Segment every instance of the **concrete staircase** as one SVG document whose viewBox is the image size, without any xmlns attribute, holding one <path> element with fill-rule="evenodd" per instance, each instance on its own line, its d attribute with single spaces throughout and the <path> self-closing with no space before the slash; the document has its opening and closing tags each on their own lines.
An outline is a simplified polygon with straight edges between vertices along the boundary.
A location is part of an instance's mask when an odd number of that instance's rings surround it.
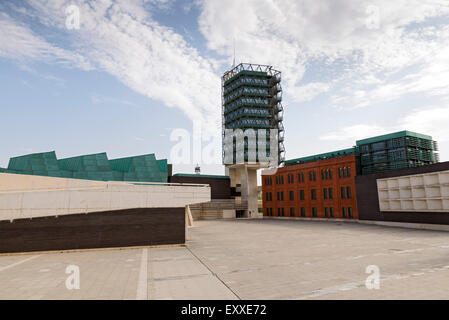
<svg viewBox="0 0 449 320">
<path fill-rule="evenodd" d="M 239 210 L 247 210 L 247 205 L 245 202 L 237 201 L 233 199 L 215 199 L 210 202 L 198 204 L 190 205 L 190 209 L 194 220 L 215 220 L 220 219 L 229 218 L 226 214 L 224 217 L 224 212 L 229 210 L 234 212 L 233 218 L 235 218 L 235 212 Z"/>
</svg>

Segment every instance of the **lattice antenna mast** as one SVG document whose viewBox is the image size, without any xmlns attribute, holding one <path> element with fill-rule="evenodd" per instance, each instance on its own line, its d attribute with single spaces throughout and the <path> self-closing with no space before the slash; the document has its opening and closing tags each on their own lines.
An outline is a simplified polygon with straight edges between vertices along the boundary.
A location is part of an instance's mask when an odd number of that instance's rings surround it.
<svg viewBox="0 0 449 320">
<path fill-rule="evenodd" d="M 232 68 L 235 68 L 236 64 L 236 50 L 235 41 L 235 37 L 233 40 L 234 51 L 233 62 Z"/>
</svg>

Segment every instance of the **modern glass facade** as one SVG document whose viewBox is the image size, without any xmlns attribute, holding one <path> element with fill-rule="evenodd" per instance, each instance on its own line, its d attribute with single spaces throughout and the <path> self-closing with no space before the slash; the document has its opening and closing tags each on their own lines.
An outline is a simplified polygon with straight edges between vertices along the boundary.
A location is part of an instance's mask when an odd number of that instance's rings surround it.
<svg viewBox="0 0 449 320">
<path fill-rule="evenodd" d="M 438 150 L 437 143 L 433 141 L 431 136 L 424 135 L 409 131 L 403 131 L 394 133 L 357 141 L 356 146 L 357 153 L 360 157 L 361 174 L 369 174 L 404 168 L 411 168 L 439 162 L 439 157 L 436 151 Z"/>
</svg>

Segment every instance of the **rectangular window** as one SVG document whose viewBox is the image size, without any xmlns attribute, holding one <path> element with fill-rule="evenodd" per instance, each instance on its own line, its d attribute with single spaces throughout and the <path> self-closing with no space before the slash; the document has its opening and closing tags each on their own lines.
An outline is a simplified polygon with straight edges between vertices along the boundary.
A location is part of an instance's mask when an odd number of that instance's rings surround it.
<svg viewBox="0 0 449 320">
<path fill-rule="evenodd" d="M 284 194 L 282 190 L 281 195 L 281 201 L 284 201 Z"/>
<path fill-rule="evenodd" d="M 270 192 L 269 195 L 269 201 L 272 201 L 272 192 Z"/>
<path fill-rule="evenodd" d="M 280 201 L 280 192 L 277 192 L 277 201 Z"/>
<path fill-rule="evenodd" d="M 289 194 L 290 198 L 289 196 L 291 202 L 292 201 L 294 200 L 294 191 L 290 191 Z"/>
<path fill-rule="evenodd" d="M 270 208 L 270 215 L 273 216 L 273 208 Z"/>
<path fill-rule="evenodd" d="M 305 199 L 305 191 L 304 190 L 300 190 L 300 200 L 304 201 Z"/>
<path fill-rule="evenodd" d="M 346 177 L 347 175 L 347 169 L 345 166 L 343 169 L 343 177 Z"/>
<path fill-rule="evenodd" d="M 330 210 L 329 211 L 330 217 L 334 217 L 334 208 L 332 207 L 328 209 Z"/>
<path fill-rule="evenodd" d="M 345 195 L 345 187 L 341 187 L 341 199 L 345 199 L 346 198 Z"/>
<path fill-rule="evenodd" d="M 322 168 L 321 173 L 321 179 L 324 180 L 325 180 L 324 168 L 323 170 Z"/>
<path fill-rule="evenodd" d="M 351 199 L 351 195 L 352 197 L 351 192 L 351 188 L 349 187 L 345 188 L 347 189 L 347 198 L 350 199 Z"/>
<path fill-rule="evenodd" d="M 282 216 L 284 216 L 284 208 L 280 209 L 282 210 Z"/>
<path fill-rule="evenodd" d="M 329 208 L 325 207 L 325 217 L 328 217 L 329 212 L 328 214 L 328 209 Z"/>
<path fill-rule="evenodd" d="M 342 209 L 342 214 L 343 218 L 346 218 L 347 216 L 346 212 L 346 208 L 344 206 Z"/>
<path fill-rule="evenodd" d="M 330 170 L 326 169 L 325 174 L 325 179 L 328 180 L 329 178 L 329 171 Z"/>
<path fill-rule="evenodd" d="M 342 178 L 342 168 L 340 168 L 338 169 L 339 173 L 339 178 Z"/>
<path fill-rule="evenodd" d="M 317 208 L 313 207 L 312 209 L 312 213 L 313 217 L 317 217 Z"/>
<path fill-rule="evenodd" d="M 313 175 L 312 171 L 309 171 L 309 181 L 313 181 Z"/>
<path fill-rule="evenodd" d="M 311 192 L 311 200 L 316 200 L 317 196 L 316 195 L 316 189 L 312 189 Z"/>
<path fill-rule="evenodd" d="M 294 208 L 290 208 L 290 216 L 293 217 L 295 216 L 295 212 Z"/>
<path fill-rule="evenodd" d="M 313 171 L 313 181 L 316 181 L 316 171 Z"/>
<path fill-rule="evenodd" d="M 347 177 L 351 177 L 351 167 L 348 167 L 347 170 Z"/>
<path fill-rule="evenodd" d="M 332 169 L 329 169 L 329 179 L 332 179 Z"/>
<path fill-rule="evenodd" d="M 332 200 L 333 200 L 333 189 L 331 188 L 328 189 L 329 195 L 329 199 Z"/>
<path fill-rule="evenodd" d="M 324 188 L 323 190 L 323 194 L 324 200 L 327 200 L 328 196 L 326 195 L 328 195 L 327 190 L 327 188 Z"/>
<path fill-rule="evenodd" d="M 301 217 L 305 217 L 306 215 L 306 210 L 303 206 L 301 209 Z"/>
<path fill-rule="evenodd" d="M 284 176 L 279 177 L 281 178 L 281 184 L 284 184 Z"/>
<path fill-rule="evenodd" d="M 278 216 L 282 215 L 280 213 L 280 208 L 278 208 L 277 213 Z"/>
<path fill-rule="evenodd" d="M 304 184 L 305 178 L 305 177 L 304 173 L 301 173 L 301 180 Z"/>
<path fill-rule="evenodd" d="M 266 211 L 266 216 L 269 216 L 270 210 L 269 212 L 269 208 L 267 208 Z"/>
<path fill-rule="evenodd" d="M 349 218 L 353 218 L 353 216 L 352 207 L 348 207 L 348 214 Z"/>
</svg>

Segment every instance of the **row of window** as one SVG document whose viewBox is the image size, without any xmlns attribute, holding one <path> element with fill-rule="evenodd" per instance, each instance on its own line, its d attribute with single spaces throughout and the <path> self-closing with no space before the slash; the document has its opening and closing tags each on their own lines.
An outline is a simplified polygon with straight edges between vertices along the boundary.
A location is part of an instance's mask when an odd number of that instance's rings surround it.
<svg viewBox="0 0 449 320">
<path fill-rule="evenodd" d="M 346 167 L 342 167 L 338 168 L 338 174 L 339 178 L 346 178 L 351 177 L 351 167 L 350 166 Z M 326 169 L 321 169 L 321 180 L 333 180 L 333 170 L 330 168 Z M 308 172 L 308 177 L 309 181 L 316 181 L 317 177 L 315 169 Z M 297 174 L 297 179 L 298 183 L 305 183 L 305 176 L 304 172 L 302 172 Z M 295 183 L 295 174 L 287 174 L 287 184 L 291 184 Z M 284 175 L 280 175 L 275 177 L 276 184 L 280 185 L 284 184 Z M 272 177 L 265 177 L 265 185 L 272 185 Z"/>
<path fill-rule="evenodd" d="M 343 207 L 342 210 L 342 217 L 345 218 L 353 218 L 353 211 L 352 207 Z M 324 217 L 335 217 L 334 207 L 325 207 L 324 210 Z M 283 208 L 277 208 L 277 216 L 285 216 L 285 209 Z M 300 216 L 302 217 L 306 217 L 307 215 L 306 208 L 302 207 L 300 209 Z M 269 216 L 275 216 L 273 212 L 273 208 L 267 208 L 266 211 L 266 215 Z M 316 207 L 312 207 L 312 217 L 318 217 L 318 211 Z M 295 217 L 295 208 L 290 208 L 289 212 L 291 217 Z"/>
<path fill-rule="evenodd" d="M 352 199 L 352 195 L 351 186 L 345 187 L 340 187 L 340 195 L 341 199 Z M 333 200 L 333 188 L 323 188 L 323 200 Z M 277 191 L 277 201 L 284 201 L 284 191 Z M 311 195 L 310 200 L 317 200 L 317 189 L 311 189 Z M 299 190 L 299 200 L 304 201 L 305 199 L 305 190 Z M 266 192 L 265 197 L 266 201 L 272 201 L 272 192 Z M 289 201 L 295 201 L 294 191 L 289 191 Z"/>
</svg>

